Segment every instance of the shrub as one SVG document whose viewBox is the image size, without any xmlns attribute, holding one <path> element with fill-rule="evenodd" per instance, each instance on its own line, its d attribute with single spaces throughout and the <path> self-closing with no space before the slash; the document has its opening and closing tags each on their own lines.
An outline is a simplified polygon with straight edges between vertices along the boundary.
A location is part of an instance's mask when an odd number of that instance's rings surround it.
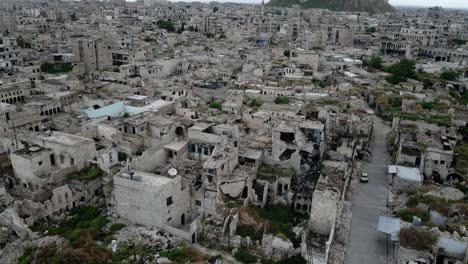
<svg viewBox="0 0 468 264">
<path fill-rule="evenodd" d="M 456 81 L 458 78 L 462 73 L 461 71 L 455 70 L 444 71 L 440 76 L 441 78 L 448 81 Z"/>
<path fill-rule="evenodd" d="M 257 257 L 249 253 L 249 251 L 243 248 L 241 248 L 234 254 L 234 258 L 238 261 L 246 264 L 255 263 L 257 262 Z"/>
<path fill-rule="evenodd" d="M 277 98 L 276 96 L 275 103 L 278 104 L 289 104 L 289 98 L 285 96 L 278 96 Z"/>
<path fill-rule="evenodd" d="M 166 257 L 170 260 L 176 263 L 186 263 L 197 262 L 201 262 L 205 261 L 203 256 L 200 252 L 193 248 L 185 245 L 182 245 L 181 247 L 167 251 L 164 251 L 160 252 L 160 256 Z"/>
<path fill-rule="evenodd" d="M 255 99 L 250 99 L 247 104 L 249 107 L 259 107 L 261 104 Z"/>
<path fill-rule="evenodd" d="M 404 221 L 408 222 L 412 222 L 413 220 L 413 216 L 419 217 L 424 222 L 429 221 L 430 217 L 429 213 L 422 209 L 418 208 L 404 208 L 406 209 L 402 209 L 396 212 L 396 216 L 400 218 Z"/>
<path fill-rule="evenodd" d="M 75 173 L 72 173 L 68 175 L 67 176 L 68 179 L 73 179 L 83 181 L 89 181 L 93 180 L 102 176 L 103 172 L 100 168 L 91 166 L 85 168 L 79 172 Z"/>
<path fill-rule="evenodd" d="M 210 103 L 210 108 L 221 110 L 222 110 L 222 103 L 217 101 L 214 101 Z"/>
<path fill-rule="evenodd" d="M 122 223 L 115 223 L 110 226 L 110 231 L 115 232 L 120 230 L 126 227 L 126 225 Z"/>
<path fill-rule="evenodd" d="M 400 242 L 403 247 L 418 250 L 431 250 L 435 243 L 437 239 L 434 235 L 427 231 L 414 229 L 410 228 L 402 228 L 400 231 Z"/>
<path fill-rule="evenodd" d="M 236 232 L 237 234 L 238 235 L 244 238 L 248 236 L 253 240 L 258 241 L 259 241 L 262 239 L 263 235 L 263 228 L 256 228 L 255 226 L 249 225 L 238 225 Z"/>
<path fill-rule="evenodd" d="M 372 56 L 368 62 L 368 66 L 375 69 L 382 69 L 382 59 L 378 56 Z"/>
<path fill-rule="evenodd" d="M 121 115 L 122 117 L 123 118 L 127 118 L 131 115 L 127 112 L 125 112 Z"/>
<path fill-rule="evenodd" d="M 226 207 L 231 209 L 232 208 L 236 208 L 240 205 L 235 201 L 229 201 L 225 203 L 225 205 Z"/>
<path fill-rule="evenodd" d="M 283 55 L 286 57 L 290 57 L 290 50 L 284 50 Z"/>
<path fill-rule="evenodd" d="M 44 62 L 41 66 L 41 71 L 46 73 L 53 74 L 61 73 L 65 73 L 69 72 L 73 70 L 73 66 L 71 64 L 67 63 L 54 63 Z"/>
</svg>

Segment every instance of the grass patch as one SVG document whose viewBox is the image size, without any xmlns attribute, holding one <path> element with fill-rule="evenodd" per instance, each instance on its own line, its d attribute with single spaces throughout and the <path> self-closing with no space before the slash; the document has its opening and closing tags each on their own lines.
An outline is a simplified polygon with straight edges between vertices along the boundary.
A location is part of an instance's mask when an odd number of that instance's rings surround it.
<svg viewBox="0 0 468 264">
<path fill-rule="evenodd" d="M 76 173 L 72 173 L 68 175 L 67 176 L 68 179 L 73 179 L 83 181 L 90 181 L 98 178 L 102 176 L 103 172 L 100 168 L 89 166 L 91 167 L 87 167 L 80 171 Z"/>
<path fill-rule="evenodd" d="M 437 239 L 434 235 L 427 231 L 408 228 L 402 228 L 400 231 L 400 242 L 403 247 L 418 250 L 431 250 L 436 243 Z"/>
</svg>

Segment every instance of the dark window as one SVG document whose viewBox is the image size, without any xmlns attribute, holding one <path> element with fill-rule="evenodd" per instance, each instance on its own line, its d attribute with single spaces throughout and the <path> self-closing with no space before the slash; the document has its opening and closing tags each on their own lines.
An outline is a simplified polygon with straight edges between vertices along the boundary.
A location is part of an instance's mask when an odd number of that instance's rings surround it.
<svg viewBox="0 0 468 264">
<path fill-rule="evenodd" d="M 168 197 L 166 201 L 167 206 L 171 206 L 169 205 L 173 204 L 173 200 L 172 197 Z"/>
<path fill-rule="evenodd" d="M 200 200 L 196 200 L 195 203 L 196 206 L 201 206 L 201 201 Z"/>
</svg>

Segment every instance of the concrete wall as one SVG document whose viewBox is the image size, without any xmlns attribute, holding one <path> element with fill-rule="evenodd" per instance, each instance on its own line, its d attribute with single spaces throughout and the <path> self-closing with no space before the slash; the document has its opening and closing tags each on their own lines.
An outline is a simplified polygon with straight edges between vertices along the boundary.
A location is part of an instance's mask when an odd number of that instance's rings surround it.
<svg viewBox="0 0 468 264">
<path fill-rule="evenodd" d="M 311 229 L 315 232 L 324 235 L 329 235 L 334 225 L 337 216 L 339 199 L 339 193 L 328 189 L 326 190 L 316 190 L 313 195 L 312 202 L 311 216 L 309 224 Z"/>
<path fill-rule="evenodd" d="M 126 219 L 134 223 L 152 227 L 158 227 L 166 230 L 185 239 L 189 239 L 189 235 L 184 231 L 179 228 L 182 227 L 181 219 L 182 214 L 185 214 L 185 225 L 190 225 L 193 220 L 191 213 L 189 188 L 182 188 L 181 177 L 177 177 L 168 182 L 164 179 L 160 184 L 156 182 L 143 180 L 142 182 L 121 177 L 117 175 L 114 179 L 114 192 L 116 213 L 121 217 Z M 162 177 L 147 173 L 145 177 Z M 167 200 L 170 196 L 173 204 L 167 205 Z"/>
</svg>

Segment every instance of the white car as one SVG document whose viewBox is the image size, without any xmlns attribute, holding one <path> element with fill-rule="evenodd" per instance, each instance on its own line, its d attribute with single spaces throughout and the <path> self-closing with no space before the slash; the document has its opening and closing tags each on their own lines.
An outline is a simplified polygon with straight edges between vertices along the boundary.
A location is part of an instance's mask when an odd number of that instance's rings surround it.
<svg viewBox="0 0 468 264">
<path fill-rule="evenodd" d="M 366 173 L 362 173 L 361 177 L 360 178 L 360 182 L 367 183 L 369 179 L 368 178 L 368 174 Z"/>
</svg>

